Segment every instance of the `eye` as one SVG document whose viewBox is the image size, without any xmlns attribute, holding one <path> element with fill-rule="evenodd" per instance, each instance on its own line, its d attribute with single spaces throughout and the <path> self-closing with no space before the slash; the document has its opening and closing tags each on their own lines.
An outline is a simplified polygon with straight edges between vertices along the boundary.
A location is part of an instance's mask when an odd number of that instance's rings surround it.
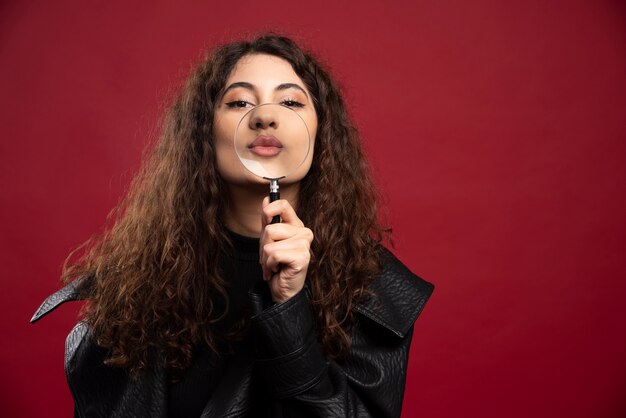
<svg viewBox="0 0 626 418">
<path fill-rule="evenodd" d="M 288 99 L 281 101 L 280 104 L 286 107 L 290 107 L 300 108 L 304 107 L 304 104 L 295 100 L 289 99 Z"/>
<path fill-rule="evenodd" d="M 225 103 L 225 105 L 229 108 L 245 108 L 253 106 L 252 104 L 244 100 L 237 100 Z"/>
</svg>

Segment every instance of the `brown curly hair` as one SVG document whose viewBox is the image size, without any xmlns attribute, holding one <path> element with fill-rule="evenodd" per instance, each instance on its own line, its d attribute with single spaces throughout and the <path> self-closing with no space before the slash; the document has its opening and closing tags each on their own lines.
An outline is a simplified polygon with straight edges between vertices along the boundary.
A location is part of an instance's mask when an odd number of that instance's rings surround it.
<svg viewBox="0 0 626 418">
<path fill-rule="evenodd" d="M 252 40 L 230 43 L 215 50 L 197 66 L 165 116 L 160 139 L 132 183 L 128 193 L 111 215 L 112 225 L 86 243 L 83 255 L 73 262 L 70 254 L 64 267 L 63 278 L 66 282 L 88 277 L 81 291 L 88 301 L 84 313 L 98 344 L 109 349 L 107 364 L 127 367 L 135 376 L 156 362 L 168 372 L 177 373 L 190 366 L 194 347 L 203 343 L 217 352 L 215 326 L 226 314 L 216 306 L 216 297 L 226 298 L 226 284 L 219 272 L 219 259 L 229 242 L 223 219 L 228 203 L 225 183 L 218 174 L 212 137 L 213 114 L 230 72 L 243 56 L 257 53 L 273 55 L 287 60 L 306 85 L 314 100 L 319 123 L 312 167 L 301 183 L 297 205 L 299 218 L 315 233 L 307 279 L 316 316 L 316 331 L 323 350 L 332 358 L 348 353 L 350 345 L 348 330 L 355 304 L 368 295 L 367 286 L 380 268 L 377 253 L 383 231 L 377 220 L 376 193 L 361 147 L 358 133 L 349 119 L 339 89 L 316 60 L 288 38 L 275 35 L 265 35 Z M 153 358 L 155 351 L 163 355 Z"/>
</svg>

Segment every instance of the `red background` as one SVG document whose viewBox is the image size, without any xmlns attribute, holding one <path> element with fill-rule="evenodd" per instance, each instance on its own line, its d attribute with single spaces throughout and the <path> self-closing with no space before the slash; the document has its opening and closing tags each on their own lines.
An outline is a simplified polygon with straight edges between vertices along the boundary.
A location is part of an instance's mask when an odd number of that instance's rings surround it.
<svg viewBox="0 0 626 418">
<path fill-rule="evenodd" d="M 59 268 L 68 251 L 99 230 L 138 166 L 143 146 L 154 133 L 154 122 L 202 49 L 223 41 L 268 29 L 280 30 L 316 51 L 342 85 L 352 115 L 361 131 L 388 206 L 395 233 L 396 253 L 413 271 L 436 284 L 436 292 L 418 321 L 411 354 L 403 417 L 626 417 L 626 242 L 626 76 L 626 8 L 622 2 L 605 0 L 529 1 L 458 0 L 326 2 L 271 1 L 257 2 L 25 2 L 3 2 L 0 6 L 0 86 L 1 260 L 0 414 L 5 417 L 70 416 L 73 407 L 63 374 L 63 340 L 75 321 L 77 306 L 65 306 L 35 326 L 27 322 L 41 301 L 58 287 Z"/>
</svg>

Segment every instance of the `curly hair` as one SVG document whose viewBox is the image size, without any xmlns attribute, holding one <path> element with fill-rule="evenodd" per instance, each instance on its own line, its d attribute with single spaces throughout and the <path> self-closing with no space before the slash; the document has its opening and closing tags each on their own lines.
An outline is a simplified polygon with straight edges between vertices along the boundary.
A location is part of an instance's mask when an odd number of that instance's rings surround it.
<svg viewBox="0 0 626 418">
<path fill-rule="evenodd" d="M 223 45 L 215 50 L 195 68 L 164 118 L 161 136 L 132 183 L 128 192 L 111 214 L 112 224 L 84 245 L 86 249 L 76 261 L 71 254 L 64 265 L 63 279 L 67 282 L 84 278 L 81 292 L 87 300 L 84 313 L 98 344 L 109 349 L 107 364 L 129 368 L 132 375 L 138 375 L 156 362 L 168 372 L 177 373 L 190 366 L 194 347 L 203 343 L 217 353 L 215 326 L 226 314 L 215 301 L 226 298 L 226 284 L 219 271 L 220 258 L 229 243 L 223 219 L 228 205 L 226 187 L 216 168 L 215 148 L 212 139 L 213 115 L 229 74 L 240 59 L 248 54 L 268 54 L 285 59 L 305 84 L 313 98 L 318 119 L 318 129 L 312 166 L 301 182 L 297 205 L 299 218 L 315 233 L 307 279 L 316 319 L 316 330 L 322 349 L 331 357 L 344 356 L 350 349 L 349 329 L 356 303 L 368 297 L 367 287 L 379 269 L 378 248 L 384 232 L 377 219 L 376 194 L 357 131 L 349 119 L 339 89 L 313 56 L 303 51 L 291 39 L 273 34 Z"/>
</svg>

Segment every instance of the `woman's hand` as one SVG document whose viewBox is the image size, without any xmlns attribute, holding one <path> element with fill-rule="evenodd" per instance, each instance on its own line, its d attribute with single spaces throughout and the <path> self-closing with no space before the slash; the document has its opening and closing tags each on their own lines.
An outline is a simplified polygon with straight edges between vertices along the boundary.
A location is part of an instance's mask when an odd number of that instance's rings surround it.
<svg viewBox="0 0 626 418">
<path fill-rule="evenodd" d="M 313 239 L 313 232 L 304 226 L 303 222 L 298 218 L 294 210 L 287 200 L 280 200 L 270 203 L 267 197 L 263 200 L 262 221 L 263 229 L 260 240 L 260 262 L 262 266 L 264 280 L 268 281 L 273 300 L 277 303 L 282 303 L 289 299 L 302 290 L 305 280 L 310 259 L 310 246 Z M 278 214 L 282 219 L 282 223 L 270 224 L 272 218 Z"/>
</svg>

